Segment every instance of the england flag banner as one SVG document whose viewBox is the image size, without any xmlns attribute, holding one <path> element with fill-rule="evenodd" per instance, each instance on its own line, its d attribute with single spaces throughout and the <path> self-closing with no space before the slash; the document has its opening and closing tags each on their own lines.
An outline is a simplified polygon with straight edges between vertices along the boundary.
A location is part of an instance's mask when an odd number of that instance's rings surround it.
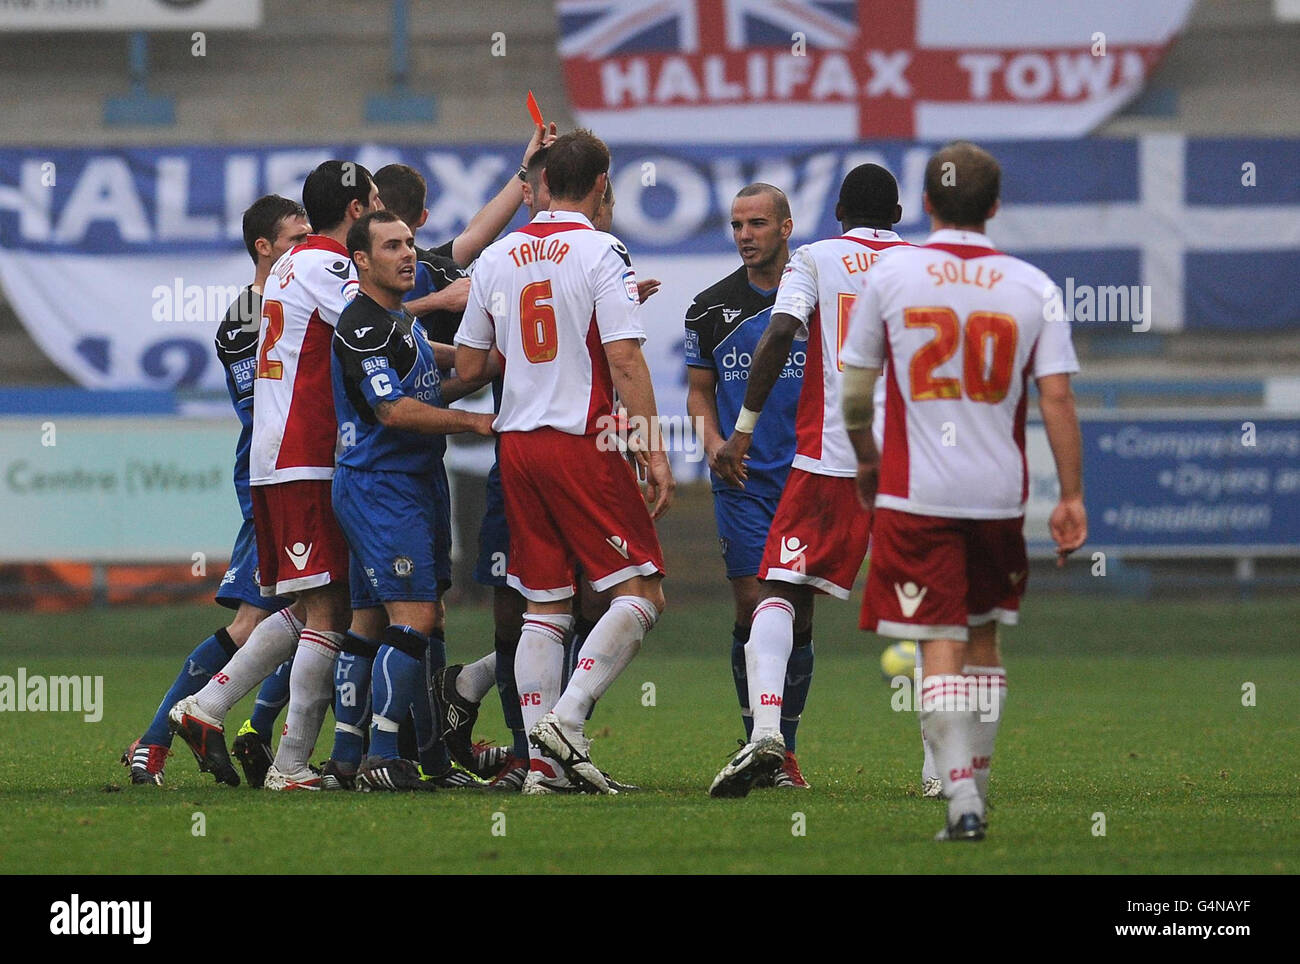
<svg viewBox="0 0 1300 964">
<path fill-rule="evenodd" d="M 574 116 L 612 142 L 643 140 L 648 132 L 674 143 L 844 142 L 870 138 L 1056 138 L 1081 136 L 1097 127 L 1138 94 L 1184 25 L 1194 0 L 803 0 L 558 0 L 559 48 Z"/>
<path fill-rule="evenodd" d="M 254 271 L 241 239 L 241 213 L 262 193 L 300 198 L 305 175 L 331 157 L 354 159 L 373 171 L 393 161 L 412 165 L 428 179 L 428 218 L 419 241 L 432 247 L 454 237 L 514 173 L 518 147 L 502 145 L 439 147 L 338 144 L 323 147 L 0 148 L 0 286 L 35 343 L 79 385 L 106 389 L 224 389 L 212 339 L 225 310 Z M 1003 205 L 987 229 L 999 248 L 1032 261 L 1057 281 L 1077 338 L 1099 330 L 1124 339 L 1180 330 L 1295 331 L 1300 328 L 1300 184 L 1294 173 L 1300 142 L 1293 139 L 1188 139 L 1174 134 L 1139 138 L 987 142 L 1003 169 Z M 930 228 L 921 208 L 924 167 L 935 145 L 891 140 L 863 145 L 621 145 L 614 149 L 615 233 L 627 244 L 639 277 L 660 279 L 664 287 L 644 305 L 647 351 L 659 397 L 684 409 L 683 317 L 694 296 L 740 264 L 728 223 L 732 198 L 750 181 L 772 182 L 788 193 L 795 225 L 790 248 L 839 233 L 833 212 L 840 183 L 847 172 L 864 161 L 882 164 L 897 175 L 904 218 L 897 228 L 907 240 L 922 241 Z"/>
</svg>

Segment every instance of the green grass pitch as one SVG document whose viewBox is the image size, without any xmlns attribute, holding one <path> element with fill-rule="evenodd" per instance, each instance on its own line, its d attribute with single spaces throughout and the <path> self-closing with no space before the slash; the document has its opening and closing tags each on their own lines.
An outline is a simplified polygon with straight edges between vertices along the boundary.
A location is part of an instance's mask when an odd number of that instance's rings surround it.
<svg viewBox="0 0 1300 964">
<path fill-rule="evenodd" d="M 1300 840 L 1294 814 L 1300 741 L 1300 662 L 1293 651 L 1300 604 L 1292 600 L 1174 603 L 1031 595 L 1021 625 L 1003 634 L 1011 689 L 993 768 L 990 835 L 980 846 L 940 846 L 930 840 L 943 821 L 941 804 L 919 797 L 920 739 L 914 714 L 890 710 L 892 691 L 880 678 L 877 659 L 886 642 L 855 630 L 855 605 L 819 603 L 816 674 L 799 737 L 799 756 L 812 791 L 756 791 L 744 800 L 710 800 L 704 791 L 741 734 L 729 666 L 729 604 L 672 607 L 630 668 L 601 703 L 590 726 L 596 763 L 647 789 L 615 798 L 513 796 L 457 791 L 425 795 L 273 794 L 215 786 L 182 745 L 167 764 L 167 788 L 130 787 L 116 758 L 144 726 L 185 653 L 222 619 L 215 605 L 0 617 L 0 673 L 103 675 L 104 719 L 88 724 L 76 713 L 0 712 L 0 873 L 340 873 L 340 854 L 353 855 L 348 872 L 652 872 L 1293 874 L 1300 870 Z M 448 640 L 453 661 L 480 656 L 492 638 L 486 610 L 462 609 L 450 615 Z M 477 735 L 506 739 L 494 694 L 484 704 Z M 325 758 L 333 724 L 328 721 L 316 758 Z M 1245 683 L 1254 683 L 1256 706 L 1243 706 Z M 247 703 L 231 713 L 232 730 L 246 715 Z"/>
</svg>

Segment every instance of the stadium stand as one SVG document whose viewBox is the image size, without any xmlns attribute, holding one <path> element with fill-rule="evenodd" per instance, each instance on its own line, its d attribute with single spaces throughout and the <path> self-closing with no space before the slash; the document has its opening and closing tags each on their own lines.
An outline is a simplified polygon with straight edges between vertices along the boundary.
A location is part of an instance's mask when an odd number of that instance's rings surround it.
<svg viewBox="0 0 1300 964">
<path fill-rule="evenodd" d="M 265 26 L 255 33 L 210 32 L 204 58 L 193 57 L 190 36 L 176 32 L 148 36 L 148 89 L 175 99 L 175 123 L 168 126 L 107 126 L 103 116 L 105 99 L 128 90 L 128 34 L 35 34 L 42 56 L 31 58 L 32 36 L 0 33 L 0 84 L 23 95 L 9 99 L 0 143 L 12 145 L 142 145 L 319 141 L 324 130 L 337 141 L 411 143 L 522 142 L 520 92 L 532 88 L 562 129 L 572 125 L 556 54 L 557 26 L 552 3 L 481 0 L 471 4 L 410 4 L 408 90 L 435 98 L 436 119 L 429 125 L 377 124 L 366 120 L 366 96 L 391 89 L 394 38 L 388 4 L 325 0 L 265 0 Z M 1300 131 L 1300 59 L 1300 22 L 1278 21 L 1271 0 L 1200 0 L 1183 32 L 1139 101 L 1100 128 L 1102 138 L 1172 131 L 1204 136 L 1293 136 Z M 1135 355 L 1132 340 L 1075 331 L 1084 373 L 1076 386 L 1082 407 L 1125 408 L 1300 404 L 1295 371 L 1300 359 L 1300 338 L 1292 331 L 1250 334 L 1191 332 L 1150 336 Z M 0 387 L 71 387 L 73 382 L 38 350 L 0 291 Z M 684 494 L 666 549 L 670 562 L 714 553 L 707 492 Z M 1221 560 L 1198 564 L 1197 576 L 1219 585 L 1226 576 L 1260 585 L 1295 583 L 1294 562 L 1249 563 Z M 78 568 L 63 581 L 101 602 L 111 593 Z M 351 81 L 344 96 L 303 97 L 302 91 L 328 91 L 336 77 L 341 50 Z M 503 33 L 506 52 L 498 70 L 482 70 L 483 52 Z M 4 414 L 17 414 L 18 401 L 0 396 Z M 293 71 L 294 84 L 283 83 L 286 70 Z M 63 577 L 49 569 L 40 579 Z M 0 606 L 8 591 L 0 580 Z M 1066 579 L 1044 571 L 1044 580 Z"/>
</svg>

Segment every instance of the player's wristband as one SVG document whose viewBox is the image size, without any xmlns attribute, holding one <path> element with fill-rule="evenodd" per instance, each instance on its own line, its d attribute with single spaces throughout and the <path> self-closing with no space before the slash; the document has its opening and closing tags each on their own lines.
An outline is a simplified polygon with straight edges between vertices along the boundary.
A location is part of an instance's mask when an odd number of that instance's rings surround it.
<svg viewBox="0 0 1300 964">
<path fill-rule="evenodd" d="M 755 428 L 756 424 L 761 412 L 750 411 L 747 407 L 742 406 L 736 420 L 735 427 L 735 431 L 741 432 L 747 434 L 752 434 Z"/>
<path fill-rule="evenodd" d="M 527 182 L 527 165 L 522 165 L 516 173 L 516 177 L 522 182 Z"/>
</svg>

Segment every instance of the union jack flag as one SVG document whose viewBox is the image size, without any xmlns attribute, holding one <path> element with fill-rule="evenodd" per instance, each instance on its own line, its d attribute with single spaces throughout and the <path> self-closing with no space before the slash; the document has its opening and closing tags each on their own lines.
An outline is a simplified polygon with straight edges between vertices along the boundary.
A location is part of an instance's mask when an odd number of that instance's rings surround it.
<svg viewBox="0 0 1300 964">
<path fill-rule="evenodd" d="M 740 50 L 752 47 L 789 47 L 793 33 L 803 32 L 808 44 L 827 49 L 847 49 L 855 45 L 858 33 L 857 4 L 851 0 L 620 0 L 559 0 L 560 52 L 562 56 L 604 57 L 632 53 L 663 52 L 698 52 L 721 39 L 724 49 Z"/>
<path fill-rule="evenodd" d="M 570 100 L 579 119 L 613 142 L 644 140 L 648 130 L 679 142 L 852 141 L 868 138 L 1063 137 L 1084 135 L 1138 93 L 1185 20 L 1195 0 L 1057 0 L 1048 4 L 1006 0 L 557 0 L 561 53 Z"/>
</svg>

